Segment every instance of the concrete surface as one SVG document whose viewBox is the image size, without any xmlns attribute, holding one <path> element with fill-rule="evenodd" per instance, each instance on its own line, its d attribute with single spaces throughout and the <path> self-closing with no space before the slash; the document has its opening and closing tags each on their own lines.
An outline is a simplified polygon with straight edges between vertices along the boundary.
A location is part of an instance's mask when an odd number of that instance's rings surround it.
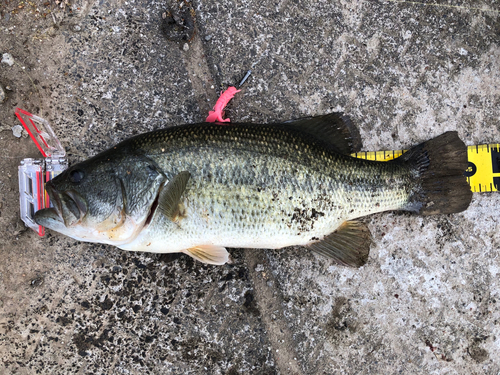
<svg viewBox="0 0 500 375">
<path fill-rule="evenodd" d="M 234 264 L 218 267 L 203 265 L 183 256 L 128 253 L 109 246 L 81 243 L 52 232 L 41 239 L 19 220 L 17 167 L 21 158 L 38 156 L 29 138 L 14 138 L 11 128 L 17 124 L 14 113 L 16 105 L 50 120 L 67 150 L 71 162 L 82 160 L 131 135 L 156 128 L 203 120 L 221 88 L 236 84 L 250 68 L 253 74 L 227 110 L 232 121 L 275 121 L 342 110 L 359 126 L 366 150 L 400 149 L 456 128 L 467 144 L 500 142 L 500 2 L 473 0 L 419 3 L 384 1 L 204 1 L 22 1 L 4 0 L 0 5 L 0 54 L 11 53 L 15 64 L 0 63 L 0 84 L 6 97 L 0 108 L 0 370 L 2 374 L 66 373 L 123 374 L 496 374 L 500 372 L 500 235 L 498 231 L 499 194 L 475 194 L 470 208 L 462 214 L 421 218 L 410 214 L 386 213 L 366 218 L 375 240 L 367 265 L 358 270 L 342 268 L 301 248 L 276 251 L 232 250 Z"/>
</svg>

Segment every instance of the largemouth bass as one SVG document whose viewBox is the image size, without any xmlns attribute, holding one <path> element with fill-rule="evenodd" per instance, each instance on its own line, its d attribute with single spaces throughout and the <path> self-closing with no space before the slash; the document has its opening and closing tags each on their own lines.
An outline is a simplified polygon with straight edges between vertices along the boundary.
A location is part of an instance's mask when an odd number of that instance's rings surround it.
<svg viewBox="0 0 500 375">
<path fill-rule="evenodd" d="M 366 262 L 372 240 L 367 225 L 354 219 L 391 209 L 411 211 L 425 215 L 454 213 L 466 210 L 471 200 L 472 194 L 463 173 L 467 166 L 466 148 L 455 132 L 449 132 L 415 147 L 393 161 L 379 162 L 357 159 L 349 156 L 359 145 L 359 137 L 346 116 L 334 114 L 276 124 L 237 124 L 203 123 L 173 127 L 139 135 L 70 168 L 45 185 L 54 207 L 37 211 L 35 217 L 37 223 L 78 240 L 111 244 L 125 250 L 166 253 L 183 252 L 205 263 L 222 264 L 228 261 L 227 247 L 276 249 L 294 245 L 303 245 L 344 265 L 359 267 Z"/>
</svg>

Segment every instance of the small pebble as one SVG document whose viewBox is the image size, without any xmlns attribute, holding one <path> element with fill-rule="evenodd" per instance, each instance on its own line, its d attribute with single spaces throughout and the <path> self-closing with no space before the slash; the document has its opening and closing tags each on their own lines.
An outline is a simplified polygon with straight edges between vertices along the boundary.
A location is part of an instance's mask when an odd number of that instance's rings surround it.
<svg viewBox="0 0 500 375">
<path fill-rule="evenodd" d="M 17 125 L 13 127 L 12 126 L 13 135 L 18 138 L 20 138 L 22 135 L 23 127 L 21 125 Z"/>
<path fill-rule="evenodd" d="M 183 47 L 183 50 L 187 52 L 189 50 L 189 46 L 188 43 L 185 43 Z"/>
<path fill-rule="evenodd" d="M 213 38 L 212 37 L 211 35 L 207 35 L 206 37 L 205 35 L 205 40 L 208 41 L 209 41 Z"/>
<path fill-rule="evenodd" d="M 6 98 L 6 94 L 4 89 L 1 84 L 0 87 L 0 103 L 2 103 Z"/>
<path fill-rule="evenodd" d="M 42 285 L 43 285 L 44 280 L 43 277 L 39 276 L 33 279 L 32 279 L 30 283 L 32 287 L 38 287 Z"/>
<path fill-rule="evenodd" d="M 9 64 L 7 65 L 12 66 L 14 63 L 14 59 L 12 55 L 8 53 L 4 53 L 2 56 L 2 58 L 1 62 L 4 63 Z"/>
</svg>

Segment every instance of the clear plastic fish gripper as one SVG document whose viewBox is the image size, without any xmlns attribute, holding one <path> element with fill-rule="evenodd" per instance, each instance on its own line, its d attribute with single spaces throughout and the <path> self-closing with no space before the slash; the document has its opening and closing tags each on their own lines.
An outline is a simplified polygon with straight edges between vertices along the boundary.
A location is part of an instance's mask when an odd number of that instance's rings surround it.
<svg viewBox="0 0 500 375">
<path fill-rule="evenodd" d="M 25 225 L 33 229 L 42 237 L 45 233 L 45 228 L 37 224 L 34 220 L 34 214 L 38 210 L 52 206 L 48 195 L 45 190 L 45 183 L 67 169 L 68 165 L 64 149 L 57 138 L 48 121 L 19 108 L 17 108 L 15 113 L 23 126 L 43 156 L 43 159 L 39 159 L 27 158 L 22 160 L 18 169 L 20 200 L 20 216 Z"/>
</svg>

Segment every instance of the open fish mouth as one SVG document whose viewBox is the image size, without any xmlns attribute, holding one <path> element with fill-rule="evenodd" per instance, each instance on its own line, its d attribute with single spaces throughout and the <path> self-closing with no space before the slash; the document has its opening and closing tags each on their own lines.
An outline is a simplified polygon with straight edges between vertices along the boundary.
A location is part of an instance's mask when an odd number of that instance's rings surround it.
<svg viewBox="0 0 500 375">
<path fill-rule="evenodd" d="M 66 207 L 74 216 L 80 220 L 84 217 L 87 211 L 87 207 L 85 203 L 79 194 L 74 191 L 65 191 L 61 196 L 64 202 Z"/>
<path fill-rule="evenodd" d="M 60 217 L 62 220 L 62 204 L 56 189 L 55 189 L 50 181 L 46 183 L 45 188 L 46 191 L 49 197 L 51 204 L 52 202 L 53 209 Z"/>
<path fill-rule="evenodd" d="M 80 223 L 87 212 L 87 205 L 80 195 L 74 191 L 66 191 L 62 193 L 57 190 L 49 181 L 46 185 L 46 191 L 48 194 L 53 207 L 38 211 L 35 215 L 35 221 L 40 225 L 46 226 L 38 221 L 50 220 L 51 222 L 55 220 L 64 223 L 65 227 L 70 227 Z M 45 214 L 47 217 L 43 218 Z"/>
</svg>

